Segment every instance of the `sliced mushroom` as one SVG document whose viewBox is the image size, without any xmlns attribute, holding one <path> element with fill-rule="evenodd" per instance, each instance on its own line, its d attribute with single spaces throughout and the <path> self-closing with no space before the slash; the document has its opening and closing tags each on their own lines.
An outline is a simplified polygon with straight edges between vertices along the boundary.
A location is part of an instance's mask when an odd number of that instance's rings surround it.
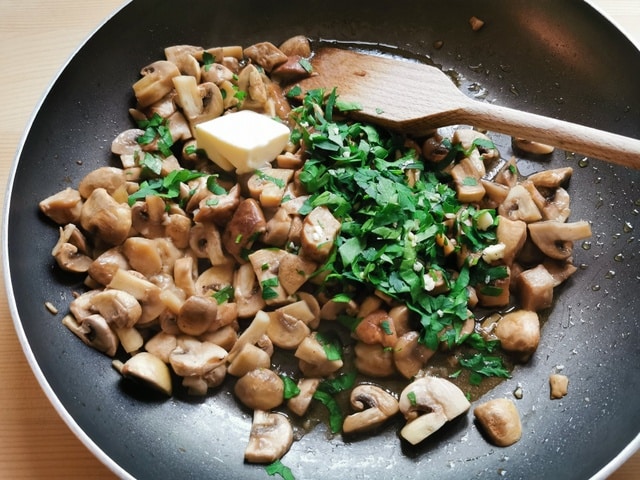
<svg viewBox="0 0 640 480">
<path fill-rule="evenodd" d="M 551 221 L 542 221 L 529 225 L 529 233 L 532 240 L 539 249 L 546 255 L 554 259 L 563 260 L 567 259 L 571 254 L 573 250 L 573 242 L 591 237 L 591 225 L 586 221 L 581 221 L 566 223 Z"/>
<path fill-rule="evenodd" d="M 125 240 L 122 247 L 122 251 L 132 268 L 137 271 L 148 277 L 161 272 L 163 265 L 163 260 L 160 255 L 160 252 L 154 240 L 142 237 L 130 237 Z"/>
<path fill-rule="evenodd" d="M 245 460 L 252 463 L 263 463 L 270 464 L 281 458 L 289 449 L 293 441 L 293 430 L 287 418 L 283 415 L 279 413 L 271 413 L 261 410 L 255 410 L 249 439 L 244 456 Z"/>
<path fill-rule="evenodd" d="M 428 361 L 436 352 L 427 347 L 419 342 L 420 334 L 416 331 L 408 331 L 398 338 L 393 351 L 393 358 L 396 369 L 406 378 L 412 378 L 425 366 Z"/>
<path fill-rule="evenodd" d="M 486 402 L 478 406 L 474 410 L 474 415 L 492 443 L 498 446 L 503 447 L 509 446 L 515 443 L 521 438 L 522 430 L 521 423 L 518 411 L 513 401 L 505 398 L 498 398 Z"/>
<path fill-rule="evenodd" d="M 92 258 L 87 255 L 87 251 L 78 247 L 74 242 L 72 235 L 76 234 L 80 236 L 81 241 L 76 243 L 84 244 L 84 239 L 82 235 L 74 224 L 67 224 L 64 228 L 60 227 L 60 236 L 58 241 L 51 252 L 59 266 L 64 270 L 77 273 L 87 272 L 93 262 Z"/>
<path fill-rule="evenodd" d="M 373 344 L 369 344 L 359 341 L 354 348 L 356 369 L 363 374 L 379 378 L 391 376 L 396 372 L 395 367 L 393 349 L 384 347 L 380 343 Z"/>
<path fill-rule="evenodd" d="M 321 380 L 318 378 L 301 378 L 297 384 L 299 391 L 298 395 L 291 398 L 287 401 L 287 407 L 294 413 L 299 416 L 305 415 L 310 405 L 314 395 Z"/>
<path fill-rule="evenodd" d="M 537 188 L 557 188 L 566 184 L 572 176 L 573 170 L 572 166 L 546 170 L 532 174 L 528 178 Z"/>
<path fill-rule="evenodd" d="M 81 194 L 76 190 L 71 188 L 67 188 L 59 192 L 46 198 L 39 203 L 39 207 L 41 211 L 59 225 L 65 225 L 71 223 L 79 223 L 83 204 Z"/>
<path fill-rule="evenodd" d="M 256 344 L 264 334 L 265 336 L 270 320 L 269 316 L 266 312 L 262 311 L 257 312 L 254 318 L 249 325 L 242 333 L 232 348 L 229 352 L 228 360 L 232 362 L 235 356 L 245 344 Z"/>
<path fill-rule="evenodd" d="M 441 378 L 430 376 L 425 376 L 414 381 L 403 390 L 400 396 L 399 407 L 408 422 L 401 431 L 401 436 L 414 445 L 422 441 L 449 421 L 464 413 L 470 408 L 470 404 L 464 393 L 450 381 Z"/>
<path fill-rule="evenodd" d="M 547 155 L 552 154 L 554 150 L 553 146 L 538 142 L 529 140 L 523 138 L 517 137 L 512 138 L 512 144 L 513 148 L 517 151 L 534 155 Z"/>
<path fill-rule="evenodd" d="M 258 368 L 248 372 L 237 381 L 234 387 L 234 392 L 238 399 L 246 406 L 254 410 L 271 410 L 281 405 L 284 399 L 284 385 L 282 379 L 273 371 L 267 368 Z"/>
<path fill-rule="evenodd" d="M 502 254 L 502 260 L 507 266 L 511 265 L 522 249 L 525 243 L 527 236 L 527 227 L 526 223 L 520 220 L 513 220 L 507 217 L 499 216 L 496 232 L 498 242 L 504 245 L 504 250 Z"/>
<path fill-rule="evenodd" d="M 317 334 L 314 332 L 305 338 L 298 346 L 294 354 L 295 357 L 299 359 L 299 367 L 305 376 L 310 377 L 324 377 L 340 369 L 344 365 L 343 359 L 329 360 L 325 349 L 321 342 L 317 339 Z"/>
<path fill-rule="evenodd" d="M 502 216 L 506 217 L 512 220 L 521 220 L 527 223 L 536 222 L 541 220 L 542 216 L 538 208 L 531 197 L 530 194 L 523 185 L 514 185 L 509 191 L 504 201 L 498 208 L 498 213 Z"/>
<path fill-rule="evenodd" d="M 162 360 L 164 363 L 168 364 L 171 352 L 177 347 L 177 336 L 175 335 L 160 331 L 148 340 L 145 344 L 145 349 L 150 353 Z"/>
<path fill-rule="evenodd" d="M 317 269 L 316 263 L 293 253 L 287 252 L 280 260 L 278 272 L 278 279 L 280 284 L 289 295 L 292 295 L 299 290 Z"/>
<path fill-rule="evenodd" d="M 177 346 L 171 353 L 169 357 L 169 361 L 175 373 L 181 376 L 202 376 L 223 364 L 227 356 L 227 352 L 219 346 L 208 342 L 202 342 L 195 338 L 187 336 L 180 336 L 177 340 Z"/>
<path fill-rule="evenodd" d="M 202 334 L 207 331 L 216 320 L 218 307 L 217 302 L 213 299 L 208 297 L 193 295 L 186 299 L 181 308 L 177 318 L 177 325 L 181 332 L 188 335 L 197 336 Z"/>
<path fill-rule="evenodd" d="M 194 76 L 197 82 L 200 83 L 200 75 L 201 71 L 199 62 L 194 56 L 194 54 L 201 54 L 202 48 L 189 45 L 174 45 L 164 49 L 165 56 L 167 60 L 175 64 L 178 68 L 181 74 Z"/>
<path fill-rule="evenodd" d="M 222 236 L 222 242 L 228 252 L 239 261 L 242 261 L 242 257 L 245 251 L 251 248 L 253 244 L 266 230 L 266 222 L 263 211 L 256 200 L 250 198 L 244 200 L 239 204 L 232 217 L 225 229 Z"/>
<path fill-rule="evenodd" d="M 268 248 L 264 248 L 251 253 L 248 257 L 259 283 L 262 293 L 262 297 L 265 301 L 267 305 L 277 305 L 287 302 L 288 295 L 280 282 L 278 275 L 281 260 L 288 254 L 284 250 Z"/>
<path fill-rule="evenodd" d="M 87 199 L 96 188 L 104 188 L 111 196 L 118 190 L 123 188 L 126 183 L 125 171 L 119 168 L 106 166 L 93 170 L 89 173 L 79 182 L 78 191 L 83 198 Z"/>
<path fill-rule="evenodd" d="M 227 264 L 225 265 L 218 265 L 210 267 L 199 275 L 195 283 L 196 295 L 205 296 L 213 294 L 231 286 L 233 279 L 233 264 Z"/>
<path fill-rule="evenodd" d="M 154 195 L 150 195 L 142 202 L 135 202 L 131 209 L 131 225 L 136 231 L 146 238 L 158 238 L 164 236 L 165 228 L 163 223 L 166 217 L 166 206 L 162 198 Z"/>
<path fill-rule="evenodd" d="M 235 211 L 238 207 L 241 201 L 240 190 L 239 186 L 236 184 L 227 192 L 220 194 L 213 194 L 205 185 L 199 188 L 204 194 L 198 196 L 194 195 L 192 199 L 203 197 L 199 200 L 198 209 L 194 211 L 194 222 L 212 222 L 223 228 L 231 219 Z"/>
<path fill-rule="evenodd" d="M 107 289 L 92 296 L 91 301 L 92 309 L 100 314 L 110 325 L 120 328 L 129 328 L 134 326 L 142 316 L 142 308 L 140 304 L 133 295 L 125 291 L 111 289 Z"/>
<path fill-rule="evenodd" d="M 141 72 L 143 76 L 133 84 L 134 93 L 140 106 L 144 108 L 160 100 L 173 89 L 172 78 L 180 74 L 178 67 L 171 62 L 164 60 L 159 60 L 143 68 Z"/>
<path fill-rule="evenodd" d="M 270 42 L 260 42 L 244 49 L 243 53 L 245 57 L 250 59 L 257 64 L 264 68 L 266 72 L 271 72 L 272 69 L 278 65 L 286 62 L 287 56 L 283 52 Z"/>
<path fill-rule="evenodd" d="M 305 58 L 309 57 L 311 54 L 311 48 L 309 39 L 303 35 L 296 35 L 286 40 L 278 47 L 281 52 L 288 56 L 298 55 L 299 56 Z"/>
<path fill-rule="evenodd" d="M 540 340 L 540 324 L 538 315 L 534 311 L 520 310 L 515 310 L 504 315 L 498 322 L 493 332 L 500 341 L 501 347 L 506 351 L 516 355 L 520 361 L 527 361 L 537 348 Z"/>
<path fill-rule="evenodd" d="M 115 356 L 119 343 L 118 337 L 109 326 L 106 320 L 101 316 L 97 314 L 87 316 L 79 324 L 73 316 L 67 315 L 63 318 L 62 323 L 86 344 L 111 357 Z"/>
<path fill-rule="evenodd" d="M 151 353 L 147 352 L 140 352 L 127 360 L 121 368 L 121 372 L 123 376 L 137 379 L 168 396 L 172 396 L 172 385 L 170 372 L 166 363 Z"/>
<path fill-rule="evenodd" d="M 393 318 L 384 310 L 378 309 L 365 316 L 357 325 L 354 332 L 357 338 L 361 341 L 368 344 L 379 344 L 385 347 L 394 347 L 398 339 L 395 329 Z"/>
<path fill-rule="evenodd" d="M 110 245 L 117 245 L 123 242 L 129 234 L 132 224 L 132 219 L 131 210 L 128 205 L 119 203 L 111 196 L 107 192 L 104 188 L 96 188 L 83 205 L 80 220 L 82 227 L 96 238 Z"/>
<path fill-rule="evenodd" d="M 468 156 L 456 164 L 451 170 L 451 175 L 456 187 L 457 197 L 460 202 L 467 203 L 475 203 L 480 202 L 485 195 L 485 190 L 483 185 L 480 180 L 484 172 L 484 168 L 478 169 L 476 164 Z"/>
<path fill-rule="evenodd" d="M 252 370 L 269 368 L 271 364 L 271 359 L 268 353 L 262 349 L 252 344 L 244 344 L 235 356 L 228 366 L 228 373 L 237 377 L 242 377 Z"/>
<path fill-rule="evenodd" d="M 354 388 L 351 393 L 350 399 L 352 407 L 360 411 L 347 416 L 343 423 L 343 431 L 346 433 L 359 432 L 371 429 L 380 425 L 397 413 L 399 410 L 398 400 L 390 393 L 377 386 L 372 385 L 362 384 Z"/>
<path fill-rule="evenodd" d="M 119 269 L 128 270 L 130 266 L 126 258 L 123 254 L 120 245 L 107 250 L 97 257 L 88 268 L 88 273 L 92 279 L 103 285 L 106 285 L 110 283 L 115 272 Z"/>
<path fill-rule="evenodd" d="M 549 376 L 550 394 L 550 399 L 558 399 L 562 398 L 567 395 L 568 391 L 568 386 L 569 380 L 567 376 L 559 374 L 553 374 Z"/>
<path fill-rule="evenodd" d="M 233 281 L 234 295 L 234 299 L 237 305 L 238 311 L 239 318 L 247 318 L 253 316 L 267 304 L 262 297 L 262 292 L 253 268 L 250 263 L 240 265 L 235 271 Z"/>
</svg>

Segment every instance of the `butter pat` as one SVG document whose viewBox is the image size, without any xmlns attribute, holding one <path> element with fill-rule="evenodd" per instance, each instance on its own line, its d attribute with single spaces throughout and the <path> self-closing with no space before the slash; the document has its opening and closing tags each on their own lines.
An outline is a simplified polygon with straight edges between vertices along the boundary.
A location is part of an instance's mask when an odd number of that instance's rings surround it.
<svg viewBox="0 0 640 480">
<path fill-rule="evenodd" d="M 287 126 L 262 114 L 247 110 L 243 110 L 218 117 L 212 120 L 198 124 L 195 128 L 195 137 L 198 149 L 203 149 L 209 158 L 226 171 L 231 171 L 235 168 L 238 174 L 251 172 L 266 165 L 282 152 L 289 139 L 290 131 Z"/>
</svg>

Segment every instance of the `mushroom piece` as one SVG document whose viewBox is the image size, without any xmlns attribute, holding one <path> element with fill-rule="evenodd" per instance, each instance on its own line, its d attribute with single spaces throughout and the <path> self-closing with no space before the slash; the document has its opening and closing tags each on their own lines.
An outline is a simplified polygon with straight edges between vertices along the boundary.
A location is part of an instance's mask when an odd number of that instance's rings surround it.
<svg viewBox="0 0 640 480">
<path fill-rule="evenodd" d="M 269 314 L 270 318 L 269 326 L 266 333 L 275 346 L 288 350 L 296 349 L 303 340 L 309 335 L 311 331 L 306 322 L 294 315 L 278 310 Z"/>
<path fill-rule="evenodd" d="M 590 237 L 592 233 L 590 224 L 586 221 L 579 221 L 568 223 L 553 221 L 550 220 L 533 223 L 528 226 L 530 238 L 537 247 L 546 255 L 554 259 L 561 260 L 565 260 L 571 256 L 573 249 L 573 244 L 572 242 Z"/>
<path fill-rule="evenodd" d="M 222 237 L 222 242 L 227 251 L 240 262 L 243 261 L 242 257 L 245 250 L 250 249 L 253 244 L 266 230 L 266 220 L 263 212 L 259 204 L 255 199 L 249 198 L 240 202 L 231 219 L 224 230 Z"/>
<path fill-rule="evenodd" d="M 187 298 L 182 305 L 178 314 L 176 322 L 181 332 L 188 335 L 197 336 L 202 334 L 208 330 L 212 324 L 216 321 L 218 309 L 218 305 L 215 299 L 202 296 L 194 295 Z"/>
<path fill-rule="evenodd" d="M 504 447 L 509 446 L 515 443 L 521 438 L 522 430 L 521 423 L 518 411 L 513 401 L 505 398 L 498 398 L 486 402 L 478 406 L 474 410 L 474 415 L 483 429 L 490 441 L 497 446 Z"/>
<path fill-rule="evenodd" d="M 110 245 L 117 245 L 123 242 L 129 234 L 132 224 L 132 218 L 131 209 L 128 205 L 119 203 L 103 188 L 96 188 L 85 202 L 82 208 L 80 222 L 83 228 L 97 238 Z"/>
<path fill-rule="evenodd" d="M 251 253 L 248 257 L 259 283 L 262 293 L 262 297 L 265 301 L 267 305 L 277 305 L 287 302 L 288 296 L 279 279 L 278 275 L 281 261 L 288 253 L 284 250 L 269 248 L 264 248 Z"/>
<path fill-rule="evenodd" d="M 132 268 L 137 271 L 148 277 L 160 273 L 163 266 L 163 260 L 160 255 L 156 242 L 152 239 L 141 237 L 129 237 L 124 242 L 122 246 L 122 251 Z"/>
<path fill-rule="evenodd" d="M 385 310 L 378 309 L 365 316 L 357 325 L 354 332 L 356 337 L 361 341 L 368 344 L 379 344 L 385 347 L 394 347 L 398 339 L 393 319 Z"/>
<path fill-rule="evenodd" d="M 170 93 L 173 88 L 172 78 L 181 74 L 178 68 L 174 63 L 165 60 L 160 60 L 150 64 L 141 70 L 142 77 L 133 84 L 134 93 L 139 104 L 142 108 L 147 107 L 157 102 Z"/>
<path fill-rule="evenodd" d="M 138 142 L 137 139 L 145 133 L 144 130 L 135 128 L 126 130 L 118 134 L 112 142 L 111 146 L 111 150 L 113 154 L 121 156 L 124 155 L 133 155 L 141 150 L 141 146 Z"/>
<path fill-rule="evenodd" d="M 451 170 L 451 175 L 456 187 L 457 197 L 460 202 L 467 203 L 475 203 L 480 202 L 485 195 L 485 190 L 483 185 L 480 180 L 484 173 L 484 166 L 481 170 L 468 156 L 456 164 Z M 479 163 L 482 164 L 481 160 Z"/>
<path fill-rule="evenodd" d="M 94 259 L 88 270 L 88 273 L 92 279 L 103 285 L 106 285 L 110 283 L 115 272 L 119 269 L 128 270 L 130 267 L 126 257 L 122 254 L 121 247 L 117 246 L 107 250 Z"/>
<path fill-rule="evenodd" d="M 311 335 L 307 336 L 298 346 L 294 354 L 295 357 L 299 359 L 299 367 L 303 374 L 308 377 L 324 377 L 340 369 L 343 365 L 343 359 L 329 360 L 327 353 L 323 345 L 318 338 L 316 332 L 312 332 Z"/>
<path fill-rule="evenodd" d="M 262 297 L 262 292 L 251 264 L 247 263 L 241 265 L 235 270 L 233 279 L 234 297 L 238 310 L 238 316 L 241 318 L 247 318 L 253 316 L 267 304 Z"/>
<path fill-rule="evenodd" d="M 517 137 L 512 138 L 512 147 L 517 151 L 524 153 L 528 153 L 534 155 L 547 155 L 551 154 L 554 150 L 553 146 L 538 142 L 529 140 L 523 138 Z"/>
<path fill-rule="evenodd" d="M 568 391 L 568 386 L 569 380 L 567 376 L 559 374 L 553 374 L 549 376 L 550 394 L 550 399 L 558 399 L 562 398 L 567 395 Z"/>
<path fill-rule="evenodd" d="M 228 373 L 237 377 L 242 377 L 252 370 L 269 368 L 271 364 L 271 359 L 268 353 L 262 349 L 252 344 L 244 344 L 243 346 L 234 357 L 227 369 Z"/>
<path fill-rule="evenodd" d="M 305 217 L 301 234 L 301 247 L 303 256 L 319 263 L 324 262 L 327 258 L 331 251 L 340 229 L 341 224 L 326 207 L 320 206 L 315 208 Z"/>
<path fill-rule="evenodd" d="M 513 220 L 503 216 L 499 216 L 496 232 L 498 242 L 504 245 L 504 250 L 502 254 L 502 261 L 508 266 L 512 265 L 515 259 L 524 246 L 527 236 L 527 227 L 526 223 L 520 220 Z"/>
<path fill-rule="evenodd" d="M 308 409 L 319 384 L 321 380 L 318 378 L 301 378 L 297 384 L 299 390 L 298 394 L 287 401 L 287 407 L 294 413 L 299 416 L 303 416 Z"/>
<path fill-rule="evenodd" d="M 284 399 L 284 384 L 282 379 L 273 371 L 267 368 L 257 368 L 248 372 L 237 381 L 234 387 L 234 392 L 238 399 L 246 406 L 254 410 L 271 410 L 281 405 Z"/>
<path fill-rule="evenodd" d="M 383 423 L 394 415 L 399 411 L 399 405 L 397 400 L 393 395 L 379 387 L 372 385 L 362 384 L 354 388 L 351 393 L 350 399 L 352 407 L 360 411 L 347 416 L 343 423 L 343 432 L 348 433 L 364 431 L 375 427 Z"/>
<path fill-rule="evenodd" d="M 261 42 L 245 48 L 243 52 L 244 56 L 264 68 L 266 72 L 269 72 L 278 65 L 279 65 L 287 61 L 287 56 L 283 52 L 270 42 Z"/>
<path fill-rule="evenodd" d="M 396 369 L 406 378 L 412 378 L 425 366 L 428 360 L 437 352 L 418 342 L 420 334 L 416 331 L 408 331 L 399 337 L 397 342 L 393 350 L 393 358 Z"/>
<path fill-rule="evenodd" d="M 399 406 L 400 410 L 408 422 L 402 429 L 400 433 L 405 440 L 414 445 L 422 441 L 440 428 L 447 422 L 467 411 L 470 407 L 470 403 L 463 392 L 453 383 L 440 377 L 426 376 L 418 379 L 407 386 L 400 395 Z"/>
<path fill-rule="evenodd" d="M 166 206 L 162 197 L 151 195 L 146 197 L 144 202 L 135 202 L 131 209 L 131 225 L 138 233 L 147 238 L 156 238 L 164 236 L 165 228 L 163 224 L 166 214 Z"/>
<path fill-rule="evenodd" d="M 517 310 L 505 314 L 498 322 L 493 332 L 500 341 L 501 346 L 504 350 L 517 355 L 520 360 L 525 361 L 534 353 L 538 346 L 540 339 L 540 324 L 538 315 L 534 311 L 521 310 Z"/>
<path fill-rule="evenodd" d="M 203 376 L 224 363 L 227 356 L 226 350 L 219 346 L 209 342 L 202 342 L 195 338 L 186 335 L 178 337 L 176 347 L 169 356 L 169 362 L 177 375 L 184 376 Z"/>
<path fill-rule="evenodd" d="M 514 185 L 509 191 L 504 201 L 498 208 L 498 212 L 501 216 L 506 217 L 512 220 L 521 220 L 527 223 L 536 222 L 543 218 L 531 195 L 523 185 Z"/>
<path fill-rule="evenodd" d="M 60 234 L 59 239 L 51 253 L 60 267 L 64 270 L 77 273 L 86 273 L 93 262 L 92 258 L 88 256 L 84 237 L 77 227 L 73 224 L 68 224 L 63 228 L 59 228 Z"/>
<path fill-rule="evenodd" d="M 249 441 L 245 450 L 244 458 L 247 462 L 256 463 L 263 463 L 270 464 L 281 458 L 289 449 L 293 441 L 293 430 L 287 418 L 283 415 L 279 413 L 270 413 L 259 409 L 254 411 L 253 420 L 250 433 Z"/>
<path fill-rule="evenodd" d="M 261 310 L 256 313 L 254 318 L 251 322 L 238 338 L 233 347 L 229 352 L 228 359 L 231 362 L 235 356 L 245 344 L 256 344 L 266 332 L 270 321 L 269 315 Z"/>
<path fill-rule="evenodd" d="M 115 356 L 119 343 L 118 337 L 109 326 L 106 320 L 101 316 L 97 314 L 87 316 L 79 324 L 72 315 L 67 315 L 63 318 L 62 323 L 86 344 L 111 357 Z"/>
<path fill-rule="evenodd" d="M 559 168 L 546 170 L 529 175 L 528 180 L 532 182 L 537 188 L 558 188 L 568 182 L 572 175 L 573 171 L 573 167 L 563 167 Z"/>
<path fill-rule="evenodd" d="M 368 344 L 358 341 L 354 347 L 355 359 L 355 364 L 356 368 L 360 373 L 374 377 L 387 377 L 392 375 L 396 372 L 395 367 L 393 349 L 384 347 L 380 343 L 372 344 Z"/>
<path fill-rule="evenodd" d="M 126 182 L 125 171 L 119 168 L 106 166 L 93 170 L 84 177 L 78 184 L 78 191 L 83 198 L 87 199 L 96 188 L 104 188 L 111 196 L 118 190 L 124 188 Z"/>
<path fill-rule="evenodd" d="M 142 316 L 142 307 L 135 297 L 126 291 L 111 289 L 107 289 L 92 296 L 91 301 L 91 308 L 105 318 L 110 325 L 119 328 L 129 328 L 134 326 Z"/>
<path fill-rule="evenodd" d="M 195 77 L 198 84 L 200 81 L 201 70 L 200 65 L 194 55 L 202 52 L 202 48 L 189 45 L 174 45 L 164 49 L 165 56 L 167 60 L 175 64 L 178 68 L 181 74 Z"/>
<path fill-rule="evenodd" d="M 557 283 L 556 279 L 549 273 L 543 264 L 540 264 L 535 267 L 521 272 L 516 279 L 516 288 L 519 294 L 522 308 L 531 311 L 539 311 L 552 306 L 553 300 L 553 290 Z"/>
<path fill-rule="evenodd" d="M 41 211 L 59 225 L 65 225 L 71 223 L 79 223 L 83 204 L 81 196 L 78 191 L 69 187 L 57 193 L 46 198 L 39 203 L 39 207 Z"/>
<path fill-rule="evenodd" d="M 140 380 L 149 386 L 163 393 L 169 397 L 172 393 L 172 388 L 171 375 L 168 366 L 162 360 L 151 353 L 147 352 L 140 352 L 127 360 L 121 368 L 120 371 L 123 376 Z"/>
<path fill-rule="evenodd" d="M 148 340 L 145 345 L 145 350 L 157 357 L 168 365 L 171 352 L 177 347 L 177 338 L 175 335 L 166 333 L 162 331 L 160 331 Z"/>
</svg>

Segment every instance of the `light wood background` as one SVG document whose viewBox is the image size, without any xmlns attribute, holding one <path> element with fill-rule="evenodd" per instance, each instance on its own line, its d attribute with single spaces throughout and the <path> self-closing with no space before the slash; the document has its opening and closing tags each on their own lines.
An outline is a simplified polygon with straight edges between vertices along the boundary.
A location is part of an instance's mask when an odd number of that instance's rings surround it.
<svg viewBox="0 0 640 480">
<path fill-rule="evenodd" d="M 121 5 L 121 0 L 0 0 L 0 196 L 4 198 L 7 180 L 17 147 L 28 121 L 45 90 L 64 63 L 88 35 L 98 27 L 102 21 Z M 75 436 L 58 415 L 40 388 L 25 359 L 12 324 L 3 283 L 0 287 L 0 479 L 111 479 L 116 478 Z M 591 0 L 640 43 L 640 2 L 636 0 Z M 625 480 L 640 479 L 640 452 L 636 454 L 611 476 L 611 480 Z"/>
</svg>

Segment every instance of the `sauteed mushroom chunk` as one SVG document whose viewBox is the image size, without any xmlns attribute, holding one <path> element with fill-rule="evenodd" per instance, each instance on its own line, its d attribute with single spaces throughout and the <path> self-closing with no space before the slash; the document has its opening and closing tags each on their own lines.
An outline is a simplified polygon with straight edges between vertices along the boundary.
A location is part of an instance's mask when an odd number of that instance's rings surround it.
<svg viewBox="0 0 640 480">
<path fill-rule="evenodd" d="M 462 391 L 455 385 L 449 381 L 438 377 L 426 376 L 414 381 L 405 388 L 400 395 L 399 408 L 407 420 L 407 424 L 402 429 L 400 433 L 405 440 L 414 445 L 420 442 L 439 429 L 447 422 L 467 411 L 470 407 L 470 403 Z"/>
<path fill-rule="evenodd" d="M 131 209 L 125 204 L 120 204 L 111 196 L 107 192 L 104 188 L 96 188 L 91 194 L 82 206 L 80 222 L 83 229 L 90 233 L 108 245 L 117 245 L 123 242 L 127 237 L 131 229 L 132 223 Z"/>
<path fill-rule="evenodd" d="M 57 193 L 46 198 L 39 203 L 39 207 L 41 211 L 59 225 L 63 225 L 71 223 L 78 223 L 80 219 L 83 203 L 82 198 L 77 190 L 68 187 Z"/>
<path fill-rule="evenodd" d="M 549 378 L 550 389 L 551 391 L 550 395 L 551 399 L 558 399 L 562 398 L 567 395 L 568 391 L 568 386 L 569 380 L 567 376 L 559 374 L 552 374 Z"/>
<path fill-rule="evenodd" d="M 299 390 L 299 394 L 289 399 L 286 406 L 294 413 L 299 416 L 303 416 L 307 411 L 311 403 L 313 396 L 316 391 L 321 380 L 318 378 L 301 378 L 297 384 Z"/>
<path fill-rule="evenodd" d="M 86 317 L 79 322 L 72 316 L 68 315 L 64 317 L 62 323 L 82 340 L 86 344 L 102 352 L 111 357 L 115 356 L 119 343 L 118 338 L 103 317 L 97 314 L 93 314 Z"/>
<path fill-rule="evenodd" d="M 341 226 L 341 224 L 326 207 L 315 207 L 305 218 L 301 238 L 303 255 L 314 261 L 321 262 L 325 261 L 332 249 Z"/>
<path fill-rule="evenodd" d="M 234 392 L 238 399 L 247 407 L 255 410 L 270 410 L 277 407 L 282 404 L 283 400 L 284 387 L 282 379 L 274 372 L 267 368 L 257 368 L 248 372 L 237 381 L 234 388 Z"/>
<path fill-rule="evenodd" d="M 500 341 L 502 348 L 519 356 L 524 362 L 534 353 L 538 346 L 540 339 L 540 325 L 538 316 L 534 311 L 520 310 L 516 310 L 503 316 L 498 322 L 494 332 Z"/>
<path fill-rule="evenodd" d="M 474 415 L 491 442 L 500 447 L 507 447 L 517 442 L 521 438 L 522 432 L 522 428 L 519 413 L 513 401 L 505 398 L 498 398 L 486 402 L 478 406 L 474 410 Z"/>
<path fill-rule="evenodd" d="M 169 396 L 172 396 L 172 384 L 169 369 L 164 362 L 154 355 L 148 352 L 140 352 L 127 360 L 120 370 L 123 376 L 135 378 L 144 382 L 153 388 Z"/>
<path fill-rule="evenodd" d="M 244 456 L 247 461 L 253 463 L 272 463 L 281 458 L 289 449 L 293 441 L 293 430 L 290 423 L 285 416 L 279 413 L 271 413 L 259 409 L 255 409 L 248 445 L 247 445 Z"/>
<path fill-rule="evenodd" d="M 166 60 L 159 60 L 143 68 L 141 72 L 142 76 L 133 86 L 134 93 L 140 106 L 144 108 L 160 100 L 171 91 L 173 87 L 172 80 L 173 77 L 180 75 L 180 71 L 176 65 Z"/>
<path fill-rule="evenodd" d="M 346 433 L 358 432 L 371 429 L 383 423 L 394 415 L 399 411 L 399 407 L 397 399 L 388 392 L 377 386 L 363 384 L 356 387 L 352 390 L 350 399 L 352 407 L 360 411 L 346 417 L 343 424 L 343 431 Z"/>
</svg>

